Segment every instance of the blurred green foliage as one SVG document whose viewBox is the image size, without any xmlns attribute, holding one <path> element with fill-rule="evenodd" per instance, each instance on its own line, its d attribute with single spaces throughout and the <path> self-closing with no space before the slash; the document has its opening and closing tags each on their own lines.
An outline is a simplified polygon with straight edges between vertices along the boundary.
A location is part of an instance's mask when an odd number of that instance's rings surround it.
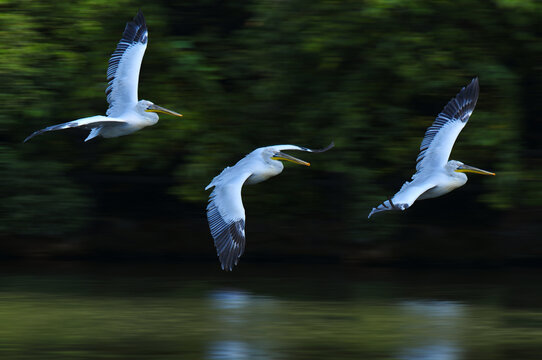
<svg viewBox="0 0 542 360">
<path fill-rule="evenodd" d="M 183 113 L 181 121 L 164 116 L 157 125 L 126 137 L 84 143 L 82 132 L 46 134 L 22 145 L 21 140 L 33 131 L 49 125 L 105 112 L 105 69 L 124 27 L 142 4 L 129 0 L 29 1 L 0 1 L 0 72 L 2 108 L 0 115 L 0 140 L 2 148 L 2 191 L 7 200 L 2 206 L 2 234 L 27 234 L 29 225 L 19 219 L 64 213 L 92 220 L 100 215 L 92 212 L 96 199 L 84 193 L 101 185 L 92 180 L 95 173 L 123 175 L 128 183 L 132 177 L 143 174 L 173 179 L 167 191 L 183 202 L 198 202 L 203 210 L 208 194 L 203 189 L 214 176 L 256 147 L 286 143 L 319 148 L 334 140 L 337 148 L 323 155 L 304 155 L 313 165 L 311 169 L 287 168 L 282 177 L 245 192 L 245 208 L 273 220 L 306 219 L 307 226 L 318 220 L 338 224 L 339 237 L 354 241 L 366 241 L 395 233 L 405 217 L 395 217 L 384 227 L 365 221 L 369 210 L 395 192 L 412 175 L 422 135 L 446 102 L 475 76 L 480 78 L 481 90 L 477 108 L 458 140 L 451 158 L 497 172 L 496 178 L 476 178 L 477 190 L 465 190 L 478 197 L 481 212 L 488 208 L 504 211 L 539 206 L 542 199 L 539 149 L 542 77 L 541 3 L 534 1 L 386 1 L 382 0 L 350 1 L 317 0 L 228 2 L 208 0 L 178 2 L 160 1 L 142 6 L 151 35 L 140 78 L 140 97 Z M 54 226 L 54 233 L 66 233 L 84 221 L 64 226 Z M 39 225 L 33 232 L 52 232 Z M 453 209 L 438 209 L 442 214 Z"/>
<path fill-rule="evenodd" d="M 22 235 L 44 236 L 42 235 L 56 236 L 61 235 L 69 231 L 78 230 L 80 226 L 85 224 L 87 205 L 88 200 L 83 197 L 80 189 L 63 174 L 61 165 L 53 161 L 41 162 L 23 161 L 10 150 L 4 149 L 0 153 L 0 192 L 2 200 L 0 204 L 0 233 L 6 233 L 15 232 Z"/>
</svg>

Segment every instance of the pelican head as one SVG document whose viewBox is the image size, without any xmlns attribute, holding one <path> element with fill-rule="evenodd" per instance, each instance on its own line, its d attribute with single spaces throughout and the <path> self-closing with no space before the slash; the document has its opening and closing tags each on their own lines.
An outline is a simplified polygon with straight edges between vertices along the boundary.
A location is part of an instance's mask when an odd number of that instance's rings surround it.
<svg viewBox="0 0 542 360">
<path fill-rule="evenodd" d="M 182 117 L 182 114 L 173 111 L 162 107 L 155 104 L 150 101 L 144 100 L 140 100 L 136 106 L 137 112 L 141 114 L 147 118 L 151 118 L 156 121 L 158 121 L 158 117 L 157 113 L 162 113 L 174 116 Z"/>
<path fill-rule="evenodd" d="M 455 172 L 462 173 L 472 173 L 484 175 L 491 175 L 495 176 L 495 173 L 484 170 L 474 167 L 465 164 L 459 161 L 454 160 L 450 160 L 448 163 L 448 167 Z"/>
</svg>

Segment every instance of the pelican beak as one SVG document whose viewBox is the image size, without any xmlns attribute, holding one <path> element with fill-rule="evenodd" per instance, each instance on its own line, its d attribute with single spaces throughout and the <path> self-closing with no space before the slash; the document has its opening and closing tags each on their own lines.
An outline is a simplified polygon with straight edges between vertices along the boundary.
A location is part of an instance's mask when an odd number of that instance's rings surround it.
<svg viewBox="0 0 542 360">
<path fill-rule="evenodd" d="M 495 173 L 494 173 L 480 169 L 478 168 L 463 164 L 464 165 L 461 165 L 454 171 L 459 172 L 467 172 L 479 174 L 484 175 L 491 175 L 495 176 Z"/>
<path fill-rule="evenodd" d="M 182 117 L 183 115 L 154 104 L 152 104 L 144 111 L 149 112 L 156 112 L 163 113 L 174 116 Z"/>
<path fill-rule="evenodd" d="M 283 160 L 292 162 L 298 164 L 308 166 L 310 166 L 310 163 L 304 161 L 289 155 L 282 152 L 278 151 L 271 157 L 271 159 L 276 160 Z"/>
</svg>

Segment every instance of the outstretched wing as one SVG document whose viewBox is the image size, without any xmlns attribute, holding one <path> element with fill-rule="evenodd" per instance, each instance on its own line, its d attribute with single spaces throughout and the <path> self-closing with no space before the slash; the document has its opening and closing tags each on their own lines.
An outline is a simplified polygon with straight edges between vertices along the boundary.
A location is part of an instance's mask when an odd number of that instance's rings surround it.
<svg viewBox="0 0 542 360">
<path fill-rule="evenodd" d="M 384 211 L 397 210 L 403 211 L 410 207 L 418 198 L 421 195 L 437 185 L 429 179 L 423 179 L 419 177 L 410 182 L 405 182 L 399 191 L 393 197 L 393 198 L 385 201 L 377 207 L 372 209 L 368 216 L 369 219 L 374 213 L 376 213 Z"/>
<path fill-rule="evenodd" d="M 148 40 L 148 33 L 146 24 L 142 13 L 140 10 L 132 21 L 127 23 L 122 37 L 110 59 L 107 74 L 108 86 L 106 90 L 107 99 L 109 106 L 106 115 L 115 117 L 120 116 L 127 109 L 135 105 L 138 101 L 138 83 L 140 68 Z"/>
<path fill-rule="evenodd" d="M 36 131 L 27 137 L 23 142 L 26 142 L 35 136 L 50 131 L 62 130 L 72 128 L 94 129 L 109 125 L 124 124 L 125 122 L 119 119 L 114 119 L 103 116 L 94 116 L 92 117 L 84 118 L 60 124 L 47 127 L 43 129 Z M 85 141 L 90 139 L 90 137 L 85 140 Z"/>
<path fill-rule="evenodd" d="M 221 263 L 222 269 L 231 271 L 234 265 L 236 265 L 245 248 L 245 211 L 242 203 L 241 192 L 242 187 L 247 178 L 252 174 L 248 171 L 239 172 L 234 167 L 224 169 L 222 173 L 216 177 L 206 188 L 214 187 L 209 199 L 207 210 L 207 216 L 211 233 L 213 237 L 218 256 Z"/>
<path fill-rule="evenodd" d="M 457 137 L 467 122 L 475 107 L 479 93 L 479 89 L 478 78 L 474 78 L 469 85 L 465 87 L 453 98 L 449 102 L 439 114 L 434 122 L 427 130 L 421 144 L 416 167 L 417 172 L 421 172 L 423 168 L 437 167 L 442 167 L 447 163 L 454 144 Z"/>
</svg>

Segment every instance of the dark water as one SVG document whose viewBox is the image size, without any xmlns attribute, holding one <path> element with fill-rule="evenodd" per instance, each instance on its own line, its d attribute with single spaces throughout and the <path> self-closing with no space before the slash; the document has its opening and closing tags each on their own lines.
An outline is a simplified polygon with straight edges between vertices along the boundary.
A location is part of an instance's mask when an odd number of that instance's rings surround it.
<svg viewBox="0 0 542 360">
<path fill-rule="evenodd" d="M 216 264 L 163 265 L 157 264 L 43 264 L 5 265 L 0 270 L 0 359 L 323 359 L 418 359 L 444 360 L 467 359 L 542 359 L 542 298 L 541 271 L 537 269 L 499 269 L 487 270 L 381 269 L 310 264 L 297 266 L 243 264 L 232 273 L 218 272 Z"/>
</svg>

